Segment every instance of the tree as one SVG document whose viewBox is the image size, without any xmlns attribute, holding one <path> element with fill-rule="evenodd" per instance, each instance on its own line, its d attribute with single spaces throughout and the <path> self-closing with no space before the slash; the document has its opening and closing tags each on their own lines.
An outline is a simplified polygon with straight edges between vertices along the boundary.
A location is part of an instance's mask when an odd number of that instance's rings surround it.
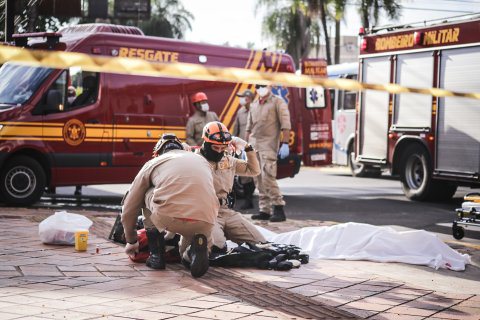
<svg viewBox="0 0 480 320">
<path fill-rule="evenodd" d="M 327 64 L 331 64 L 331 51 L 330 47 L 329 34 L 327 26 L 328 8 L 327 9 L 328 3 L 332 0 L 306 0 L 311 16 L 314 20 L 320 18 L 325 43 L 326 53 Z"/>
<path fill-rule="evenodd" d="M 313 21 L 308 13 L 308 7 L 305 1 L 301 0 L 290 0 L 285 6 L 285 2 L 279 3 L 274 0 L 259 0 L 256 7 L 264 6 L 268 12 L 263 21 L 263 33 L 274 40 L 277 47 L 284 49 L 287 53 L 291 55 L 298 66 L 300 59 L 307 57 L 312 47 L 315 43 L 316 36 L 315 21 Z"/>
<path fill-rule="evenodd" d="M 386 12 L 387 16 L 393 19 L 397 18 L 399 15 L 401 6 L 394 0 L 359 0 L 359 6 L 360 4 L 359 12 L 361 16 L 362 26 L 367 29 L 371 27 L 370 22 L 373 18 L 373 24 L 377 24 L 381 8 Z"/>
<path fill-rule="evenodd" d="M 158 36 L 181 39 L 185 36 L 185 32 L 192 29 L 191 22 L 194 18 L 193 14 L 185 9 L 179 0 L 154 0 L 152 10 L 151 19 L 147 21 L 142 22 L 139 26 L 146 35 Z"/>
<path fill-rule="evenodd" d="M 345 11 L 345 7 L 348 1 L 344 0 L 334 0 L 334 9 L 335 31 L 335 37 L 334 58 L 334 63 L 336 64 L 340 63 L 340 47 L 341 27 L 341 21 L 343 18 Z"/>
<path fill-rule="evenodd" d="M 43 0 L 17 0 L 15 4 L 17 11 L 21 10 L 15 17 L 15 32 L 30 32 L 53 31 L 57 31 L 63 25 L 67 23 L 70 19 L 66 18 L 46 16 L 40 16 L 38 13 L 38 8 L 42 1 Z M 6 0 L 0 0 L 0 24 L 3 26 L 5 22 L 5 4 Z"/>
<path fill-rule="evenodd" d="M 326 48 L 327 61 L 329 65 L 331 61 L 329 34 L 327 27 L 328 17 L 332 18 L 335 24 L 335 36 L 334 59 L 335 64 L 340 62 L 340 48 L 341 26 L 341 21 L 343 18 L 347 4 L 351 4 L 344 0 L 306 0 L 313 16 L 319 17 L 322 25 L 325 44 Z M 397 18 L 399 14 L 400 6 L 395 0 L 358 0 L 359 10 L 362 20 L 362 25 L 368 29 L 370 21 L 372 17 L 375 24 L 377 21 L 382 8 L 387 14 L 387 16 L 393 19 Z"/>
</svg>

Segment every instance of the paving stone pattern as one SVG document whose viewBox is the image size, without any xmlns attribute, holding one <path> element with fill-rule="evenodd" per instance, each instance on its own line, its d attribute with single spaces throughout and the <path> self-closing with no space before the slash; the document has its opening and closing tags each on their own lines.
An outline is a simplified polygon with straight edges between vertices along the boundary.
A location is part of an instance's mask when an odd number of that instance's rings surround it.
<svg viewBox="0 0 480 320">
<path fill-rule="evenodd" d="M 0 214 L 0 319 L 265 319 L 351 319 L 356 317 L 374 319 L 480 319 L 480 295 L 445 293 L 409 286 L 404 283 L 372 274 L 367 270 L 358 270 L 354 273 L 340 270 L 334 263 L 328 264 L 314 261 L 297 269 L 286 272 L 250 269 L 233 269 L 211 268 L 205 276 L 196 280 L 180 265 L 169 265 L 165 271 L 152 271 L 143 264 L 135 264 L 126 259 L 123 248 L 103 237 L 114 220 L 114 216 L 95 218 L 94 234 L 90 234 L 88 250 L 84 252 L 76 252 L 72 246 L 45 245 L 40 242 L 38 236 L 38 216 L 34 210 L 14 209 L 5 214 Z"/>
</svg>

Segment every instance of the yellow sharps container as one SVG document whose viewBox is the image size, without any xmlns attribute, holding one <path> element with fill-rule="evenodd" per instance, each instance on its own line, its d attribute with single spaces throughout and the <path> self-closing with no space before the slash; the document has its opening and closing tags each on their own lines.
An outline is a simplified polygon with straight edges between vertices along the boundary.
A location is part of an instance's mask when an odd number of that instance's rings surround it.
<svg viewBox="0 0 480 320">
<path fill-rule="evenodd" d="M 87 249 L 88 237 L 89 231 L 87 230 L 80 230 L 75 232 L 75 250 L 80 251 L 86 251 Z"/>
</svg>

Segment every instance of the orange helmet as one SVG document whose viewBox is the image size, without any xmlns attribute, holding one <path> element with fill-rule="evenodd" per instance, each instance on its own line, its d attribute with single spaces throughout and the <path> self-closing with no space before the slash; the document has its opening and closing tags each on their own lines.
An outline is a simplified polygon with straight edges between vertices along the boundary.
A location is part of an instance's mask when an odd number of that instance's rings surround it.
<svg viewBox="0 0 480 320">
<path fill-rule="evenodd" d="M 192 104 L 197 102 L 204 101 L 208 100 L 207 95 L 203 92 L 197 92 L 191 96 L 191 100 Z"/>
<path fill-rule="evenodd" d="M 232 137 L 226 126 L 222 123 L 217 121 L 213 121 L 206 124 L 203 130 L 203 140 L 210 143 L 224 145 L 229 143 L 232 139 Z"/>
</svg>

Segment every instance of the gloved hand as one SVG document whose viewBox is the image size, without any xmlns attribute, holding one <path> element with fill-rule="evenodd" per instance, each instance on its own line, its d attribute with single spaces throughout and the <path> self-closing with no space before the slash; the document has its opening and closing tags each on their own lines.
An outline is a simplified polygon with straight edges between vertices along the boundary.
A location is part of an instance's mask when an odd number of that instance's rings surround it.
<svg viewBox="0 0 480 320">
<path fill-rule="evenodd" d="M 247 144 L 247 142 L 239 137 L 233 136 L 231 142 L 231 143 L 235 148 L 237 152 L 237 154 L 240 154 L 245 148 Z"/>
<path fill-rule="evenodd" d="M 282 143 L 282 144 L 278 152 L 278 154 L 280 157 L 280 159 L 285 159 L 289 154 L 289 147 L 287 143 Z"/>
<path fill-rule="evenodd" d="M 192 147 L 186 143 L 182 143 L 182 145 L 185 151 L 192 151 Z"/>
<path fill-rule="evenodd" d="M 139 251 L 139 242 L 137 241 L 133 244 L 127 243 L 125 247 L 125 253 L 129 256 L 130 256 L 134 257 L 136 253 L 140 252 Z"/>
<path fill-rule="evenodd" d="M 245 151 L 241 151 L 241 152 L 238 156 L 239 159 L 244 160 L 246 161 L 247 159 L 246 153 Z"/>
</svg>

